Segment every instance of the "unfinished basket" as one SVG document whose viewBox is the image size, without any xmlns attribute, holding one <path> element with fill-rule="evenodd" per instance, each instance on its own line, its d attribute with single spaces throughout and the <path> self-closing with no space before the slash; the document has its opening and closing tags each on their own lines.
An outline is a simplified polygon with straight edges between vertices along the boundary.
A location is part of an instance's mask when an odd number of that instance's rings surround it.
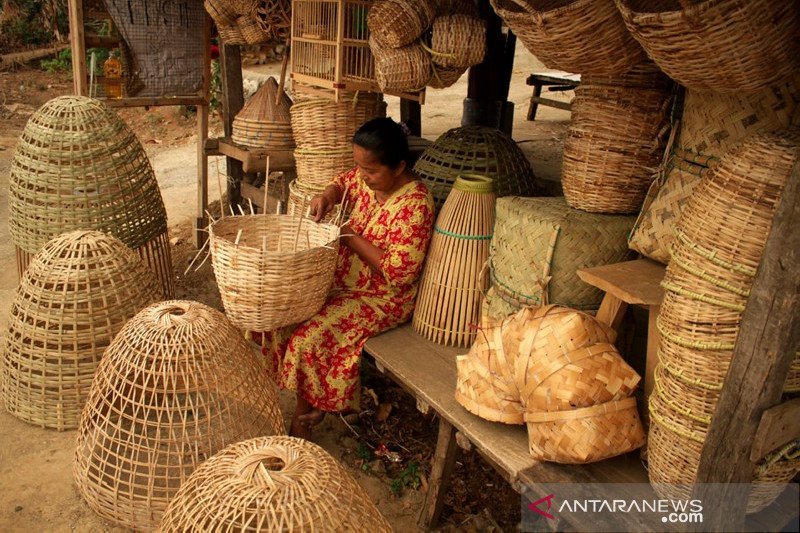
<svg viewBox="0 0 800 533">
<path fill-rule="evenodd" d="M 432 75 L 432 69 L 431 56 L 425 50 L 419 40 L 398 48 L 391 48 L 380 45 L 375 39 L 370 38 L 370 48 L 375 59 L 376 80 L 381 92 L 414 92 L 422 90 L 428 83 Z"/>
<path fill-rule="evenodd" d="M 293 179 L 289 186 L 289 193 L 287 209 L 287 214 L 296 217 L 305 217 L 309 210 L 310 203 L 313 197 L 323 192 L 325 188 L 307 188 Z M 339 217 L 340 206 L 336 205 L 320 222 L 327 223 L 331 222 Z"/>
<path fill-rule="evenodd" d="M 438 215 L 420 283 L 413 319 L 413 327 L 416 332 L 434 342 L 447 345 L 468 346 L 473 342 L 480 311 L 481 296 L 487 285 L 488 280 L 482 273 L 488 256 L 494 223 L 495 199 L 493 181 L 483 176 L 465 174 L 457 178 L 451 193 Z"/>
<path fill-rule="evenodd" d="M 114 237 L 100 232 L 79 230 L 62 235 L 49 242 L 37 253 L 23 276 L 12 303 L 2 360 L 2 396 L 6 409 L 15 416 L 31 424 L 63 430 L 76 427 L 96 369 L 104 350 L 127 321 L 146 306 L 161 299 L 161 288 L 154 275 L 135 253 Z"/>
<path fill-rule="evenodd" d="M 369 12 L 367 21 L 371 35 L 383 48 L 399 48 L 416 41 L 432 23 L 435 15 L 435 2 L 428 0 L 381 0 L 373 4 Z"/>
<path fill-rule="evenodd" d="M 9 185 L 9 225 L 12 241 L 17 251 L 17 270 L 20 277 L 35 253 L 52 238 L 72 230 L 93 229 L 112 234 L 138 253 L 155 273 L 166 297 L 173 293 L 173 277 L 165 207 L 151 166 L 144 150 L 133 132 L 113 111 L 100 101 L 80 96 L 63 96 L 51 100 L 32 115 L 23 131 L 12 158 Z"/>
<path fill-rule="evenodd" d="M 306 320 L 318 312 L 323 305 L 333 281 L 338 252 L 339 227 L 331 224 L 318 224 L 308 219 L 284 215 L 248 215 L 220 219 L 210 225 L 210 244 L 213 268 L 227 315 L 233 324 L 244 330 L 257 331 L 269 331 Z"/>
<path fill-rule="evenodd" d="M 295 181 L 305 189 L 322 190 L 335 178 L 342 173 L 350 170 L 355 166 L 352 148 L 348 146 L 340 149 L 297 148 L 294 152 L 297 176 Z"/>
<path fill-rule="evenodd" d="M 444 203 L 458 175 L 469 173 L 484 175 L 495 180 L 495 192 L 499 197 L 512 195 L 531 196 L 537 192 L 537 182 L 528 160 L 512 138 L 494 128 L 475 126 L 468 126 L 449 130 L 440 136 L 433 144 L 428 147 L 415 164 L 414 170 L 428 187 L 432 194 L 438 209 Z"/>
<path fill-rule="evenodd" d="M 167 301 L 146 308 L 129 321 L 112 342 L 100 363 L 80 422 L 75 460 L 75 480 L 82 497 L 97 514 L 120 525 L 138 530 L 155 528 L 168 503 L 198 465 L 229 444 L 257 436 L 284 434 L 284 422 L 279 408 L 277 386 L 269 379 L 263 358 L 257 356 L 239 331 L 219 312 L 197 302 Z"/>
<path fill-rule="evenodd" d="M 275 78 L 269 77 L 245 104 L 233 120 L 232 129 L 232 140 L 238 144 L 270 151 L 290 150 L 295 147 L 290 118 L 291 99 L 279 86 Z"/>
<path fill-rule="evenodd" d="M 446 68 L 437 66 L 433 63 L 432 68 L 432 76 L 428 83 L 428 87 L 435 89 L 441 89 L 449 87 L 455 84 L 467 70 L 466 68 Z"/>
<path fill-rule="evenodd" d="M 431 46 L 428 50 L 435 65 L 447 68 L 466 68 L 481 63 L 484 58 L 486 47 L 486 23 L 482 19 L 463 14 L 453 14 L 455 15 L 439 16 L 434 20 L 431 31 Z"/>
<path fill-rule="evenodd" d="M 195 531 L 234 531 L 261 532 L 284 531 L 363 531 L 390 533 L 392 528 L 375 506 L 366 492 L 337 461 L 318 445 L 303 439 L 288 437 L 259 437 L 228 446 L 200 466 L 188 479 L 169 506 L 158 530 L 164 533 Z"/>
<path fill-rule="evenodd" d="M 797 3 L 780 0 L 706 0 L 702 1 L 680 0 L 615 0 L 629 31 L 665 73 L 691 90 L 722 92 L 736 92 L 757 90 L 778 84 L 800 70 L 800 57 L 797 37 L 800 33 L 800 7 Z"/>
</svg>

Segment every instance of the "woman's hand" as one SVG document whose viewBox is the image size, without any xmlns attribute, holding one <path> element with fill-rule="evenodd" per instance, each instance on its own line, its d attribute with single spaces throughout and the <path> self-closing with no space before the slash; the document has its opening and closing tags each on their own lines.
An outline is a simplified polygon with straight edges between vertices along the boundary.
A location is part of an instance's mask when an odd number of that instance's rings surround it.
<svg viewBox="0 0 800 533">
<path fill-rule="evenodd" d="M 315 222 L 319 222 L 321 220 L 330 212 L 334 205 L 324 194 L 320 194 L 313 197 L 309 205 L 310 211 L 309 213 Z"/>
</svg>

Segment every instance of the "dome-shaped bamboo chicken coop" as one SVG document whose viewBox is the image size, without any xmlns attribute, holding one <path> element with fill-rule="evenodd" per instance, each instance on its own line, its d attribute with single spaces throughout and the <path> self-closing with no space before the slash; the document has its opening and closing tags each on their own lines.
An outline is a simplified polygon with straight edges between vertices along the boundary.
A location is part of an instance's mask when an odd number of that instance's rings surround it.
<svg viewBox="0 0 800 533">
<path fill-rule="evenodd" d="M 50 100 L 31 116 L 20 138 L 11 163 L 9 202 L 9 224 L 12 241 L 17 251 L 18 276 L 21 276 L 34 254 L 48 241 L 54 237 L 73 230 L 92 229 L 112 234 L 138 253 L 155 273 L 161 284 L 164 297 L 170 297 L 174 289 L 165 207 L 151 166 L 144 150 L 133 132 L 113 111 L 100 101 L 80 96 L 64 96 Z"/>
<path fill-rule="evenodd" d="M 157 525 L 169 501 L 198 465 L 229 444 L 257 436 L 284 434 L 284 424 L 279 407 L 276 385 L 269 379 L 266 365 L 222 313 L 197 302 L 167 301 L 146 308 L 129 321 L 108 348 L 97 371 L 80 423 L 75 461 L 75 479 L 80 493 L 94 511 L 117 524 L 136 529 L 150 529 Z"/>
<path fill-rule="evenodd" d="M 143 308 L 161 299 L 161 288 L 154 275 L 136 254 L 115 237 L 100 232 L 79 230 L 65 234 L 50 241 L 34 257 L 24 274 L 13 301 L 2 355 L 2 397 L 7 410 L 14 416 L 33 424 L 62 430 L 76 428 L 96 369 L 106 348 L 125 323 Z"/>
<path fill-rule="evenodd" d="M 234 119 L 232 126 L 232 140 L 237 143 L 249 147 L 272 150 L 292 150 L 295 146 L 290 119 L 290 110 L 292 102 L 288 95 L 280 88 L 274 77 L 269 77 L 250 99 L 246 103 Z"/>
<path fill-rule="evenodd" d="M 240 531 L 244 532 L 299 531 L 351 531 L 392 532 L 391 527 L 356 481 L 321 447 L 306 440 L 289 437 L 260 437 L 229 446 L 201 465 L 183 485 L 169 506 L 159 527 L 160 532 Z"/>
</svg>

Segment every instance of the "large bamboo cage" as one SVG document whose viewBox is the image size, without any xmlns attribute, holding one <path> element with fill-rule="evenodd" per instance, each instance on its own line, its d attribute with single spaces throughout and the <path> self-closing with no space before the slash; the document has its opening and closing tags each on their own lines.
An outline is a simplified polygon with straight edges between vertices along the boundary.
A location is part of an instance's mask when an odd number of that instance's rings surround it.
<svg viewBox="0 0 800 533">
<path fill-rule="evenodd" d="M 494 128 L 475 126 L 452 128 L 439 137 L 433 144 L 428 147 L 415 164 L 414 170 L 426 184 L 433 196 L 438 209 L 444 203 L 457 177 L 462 174 L 469 173 L 484 175 L 494 180 L 497 197 L 513 195 L 524 196 L 533 196 L 540 188 L 528 160 L 512 138 Z"/>
<path fill-rule="evenodd" d="M 269 77 L 247 102 L 233 120 L 232 129 L 232 139 L 235 143 L 246 146 L 271 151 L 282 151 L 294 149 L 295 145 L 290 119 L 291 100 L 273 77 Z"/>
<path fill-rule="evenodd" d="M 152 168 L 144 150 L 133 132 L 113 111 L 100 101 L 81 96 L 62 96 L 49 101 L 31 116 L 19 140 L 11 162 L 9 194 L 9 228 L 17 256 L 17 270 L 20 278 L 33 256 L 52 238 L 69 231 L 91 229 L 112 234 L 138 253 L 153 270 L 161 285 L 165 298 L 173 294 L 173 277 L 165 207 Z"/>
<path fill-rule="evenodd" d="M 407 45 L 418 39 L 430 26 L 436 14 L 436 2 L 425 0 L 378 0 L 371 8 L 367 19 L 370 33 L 381 47 L 388 48 L 399 48 Z"/>
<path fill-rule="evenodd" d="M 292 127 L 297 146 L 305 150 L 334 150 L 351 147 L 353 134 L 365 123 L 372 119 L 386 116 L 386 105 L 380 93 L 355 92 L 343 94 L 341 102 L 334 102 L 325 98 L 304 96 L 302 92 L 295 92 L 295 103 L 290 110 Z"/>
<path fill-rule="evenodd" d="M 420 283 L 413 319 L 413 329 L 433 342 L 449 345 L 468 346 L 474 341 L 477 323 L 479 318 L 482 295 L 487 286 L 488 278 L 482 275 L 489 252 L 489 245 L 494 225 L 495 197 L 492 180 L 483 176 L 473 175 L 462 175 L 457 179 L 451 192 L 438 215 Z"/>
<path fill-rule="evenodd" d="M 486 22 L 482 19 L 464 14 L 437 16 L 432 25 L 429 52 L 433 62 L 437 67 L 463 69 L 480 63 L 484 60 L 486 48 Z"/>
<path fill-rule="evenodd" d="M 650 434 L 648 452 L 650 478 L 653 483 L 692 484 L 696 474 L 701 452 L 731 360 L 742 317 L 781 195 L 794 166 L 800 158 L 800 132 L 788 131 L 752 136 L 727 153 L 699 184 L 688 201 L 675 231 L 671 260 L 662 284 L 666 293 L 656 322 L 661 338 L 654 391 L 650 399 Z M 800 469 L 797 451 L 785 454 L 776 450 L 780 458 L 762 464 L 754 481 L 776 483 L 773 489 L 789 481 Z M 761 487 L 750 499 L 746 511 L 756 512 L 769 503 L 779 491 Z M 784 387 L 785 393 L 797 393 L 800 360 L 796 357 Z M 665 484 L 655 488 L 662 494 L 673 494 Z"/>
<path fill-rule="evenodd" d="M 104 350 L 126 322 L 144 307 L 161 299 L 161 288 L 152 272 L 136 254 L 115 237 L 100 232 L 80 230 L 64 234 L 50 241 L 35 255 L 23 277 L 12 302 L 2 358 L 2 396 L 6 409 L 16 417 L 35 425 L 63 430 L 76 428 L 96 369 Z"/>
<path fill-rule="evenodd" d="M 200 464 L 229 444 L 259 436 L 285 434 L 284 423 L 279 407 L 277 386 L 269 378 L 266 363 L 252 349 L 238 330 L 220 312 L 197 302 L 167 301 L 147 307 L 127 323 L 108 348 L 98 368 L 80 424 L 75 459 L 75 479 L 79 492 L 91 508 L 102 517 L 122 526 L 138 530 L 156 527 L 167 505 L 190 475 Z"/>
<path fill-rule="evenodd" d="M 221 531 L 261 532 L 284 531 L 364 531 L 388 533 L 393 530 L 365 491 L 339 463 L 318 445 L 303 439 L 288 437 L 260 437 L 230 445 L 201 465 L 182 486 L 170 504 L 158 529 L 162 533 Z"/>
<path fill-rule="evenodd" d="M 270 331 L 285 326 L 299 323 L 315 315 L 322 307 L 332 285 L 338 254 L 339 226 L 332 224 L 316 223 L 307 218 L 288 215 L 247 215 L 220 219 L 210 225 L 210 242 L 213 269 L 227 315 L 233 324 L 244 330 L 257 331 Z"/>
</svg>

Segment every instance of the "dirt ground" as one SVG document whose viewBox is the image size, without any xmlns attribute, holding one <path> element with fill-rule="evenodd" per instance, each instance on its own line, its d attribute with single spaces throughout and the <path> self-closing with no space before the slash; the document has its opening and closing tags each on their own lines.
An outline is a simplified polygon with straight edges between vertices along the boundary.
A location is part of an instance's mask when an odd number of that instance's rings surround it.
<svg viewBox="0 0 800 533">
<path fill-rule="evenodd" d="M 316 433 L 315 441 L 346 464 L 397 531 L 416 531 L 416 517 L 425 495 L 430 456 L 435 442 L 435 420 L 418 415 L 411 398 L 366 366 L 364 384 L 366 394 L 362 413 L 345 418 L 328 416 Z M 0 410 L 0 527 L 0 531 L 120 531 L 95 515 L 82 501 L 73 486 L 71 473 L 75 431 L 61 432 L 33 427 Z M 196 176 L 196 135 L 193 115 L 175 107 L 164 108 L 123 110 L 121 114 L 138 135 L 151 160 L 163 194 L 169 218 L 178 298 L 197 300 L 222 309 L 209 264 L 183 275 L 195 252 L 191 237 L 195 206 Z M 14 146 L 29 115 L 49 98 L 70 93 L 73 85 L 66 74 L 49 74 L 32 68 L 0 73 L 0 286 L 0 328 L 5 328 L 9 306 L 17 284 L 14 254 L 8 232 L 8 173 Z M 519 518 L 519 497 L 475 452 L 461 453 L 445 504 L 442 528 L 455 531 L 515 531 Z M 557 182 L 560 171 L 560 158 L 569 112 L 541 107 L 535 123 L 524 120 L 531 91 L 524 81 L 530 72 L 545 70 L 532 55 L 519 50 L 509 99 L 516 104 L 514 137 L 531 161 L 537 176 Z M 433 139 L 448 129 L 459 126 L 467 76 L 446 90 L 430 90 L 423 111 L 423 136 Z M 277 73 L 278 65 L 264 65 L 245 71 L 245 78 L 255 79 Z M 218 201 L 215 158 L 210 158 L 211 202 Z M 399 119 L 399 100 L 389 99 L 389 115 Z M 286 414 L 291 413 L 292 399 L 285 393 L 281 399 Z M 571 99 L 572 92 L 551 94 L 556 99 Z M 212 136 L 220 129 L 218 120 L 212 120 Z M 391 453 L 381 455 L 382 445 Z"/>
</svg>

